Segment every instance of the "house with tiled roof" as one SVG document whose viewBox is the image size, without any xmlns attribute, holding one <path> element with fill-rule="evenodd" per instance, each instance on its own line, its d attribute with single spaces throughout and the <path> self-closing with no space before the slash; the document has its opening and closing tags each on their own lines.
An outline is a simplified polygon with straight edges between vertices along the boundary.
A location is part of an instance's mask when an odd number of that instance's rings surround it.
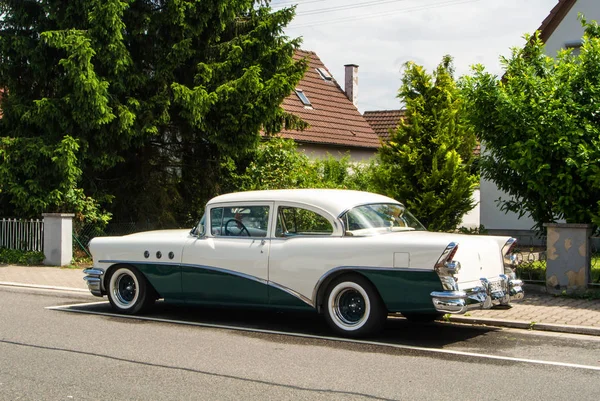
<svg viewBox="0 0 600 401">
<path fill-rule="evenodd" d="M 397 129 L 399 124 L 405 113 L 404 109 L 400 109 L 396 110 L 385 110 L 365 111 L 363 115 L 378 136 L 383 141 L 388 141 L 391 133 Z"/>
<path fill-rule="evenodd" d="M 593 20 L 600 21 L 600 2 L 597 0 L 559 0 L 557 4 L 551 11 L 547 18 L 543 21 L 539 28 L 541 40 L 545 43 L 545 53 L 550 56 L 555 56 L 560 49 L 567 48 L 572 48 L 576 54 L 581 44 L 581 39 L 584 33 L 584 30 L 578 18 L 579 13 L 583 14 L 587 20 Z"/>
<path fill-rule="evenodd" d="M 572 48 L 574 52 L 578 51 L 584 31 L 578 18 L 579 13 L 583 14 L 588 21 L 592 20 L 600 21 L 600 0 L 559 0 L 538 28 L 541 40 L 545 43 L 545 52 L 548 56 L 555 57 L 559 49 Z M 526 241 L 535 241 L 534 237 L 527 237 L 534 222 L 530 217 L 524 216 L 520 218 L 517 214 L 510 212 L 506 213 L 500 210 L 496 202 L 497 198 L 508 199 L 508 195 L 497 188 L 493 182 L 482 179 L 480 183 L 481 195 L 480 204 L 481 222 L 492 234 L 503 234 L 527 238 Z"/>
<path fill-rule="evenodd" d="M 310 126 L 303 131 L 289 130 L 284 130 L 278 134 L 283 137 L 295 140 L 300 150 L 304 151 L 310 158 L 321 158 L 329 154 L 335 157 L 340 157 L 349 153 L 352 161 L 365 161 L 373 157 L 380 145 L 380 140 L 364 117 L 360 113 L 356 106 L 358 83 L 358 66 L 352 64 L 346 65 L 345 87 L 341 87 L 317 55 L 310 51 L 298 50 L 295 55 L 295 59 L 306 58 L 308 62 L 308 69 L 294 92 L 284 99 L 282 106 L 286 111 L 299 117 Z"/>
</svg>

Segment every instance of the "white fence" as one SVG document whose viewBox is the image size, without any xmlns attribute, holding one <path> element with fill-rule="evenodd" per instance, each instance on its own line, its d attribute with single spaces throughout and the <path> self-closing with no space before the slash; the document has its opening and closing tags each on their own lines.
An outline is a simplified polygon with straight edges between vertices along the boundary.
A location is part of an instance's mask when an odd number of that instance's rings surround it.
<svg viewBox="0 0 600 401">
<path fill-rule="evenodd" d="M 43 252 L 44 228 L 44 224 L 43 220 L 31 220 L 3 218 L 0 221 L 0 248 L 15 249 L 25 251 L 38 251 Z"/>
</svg>

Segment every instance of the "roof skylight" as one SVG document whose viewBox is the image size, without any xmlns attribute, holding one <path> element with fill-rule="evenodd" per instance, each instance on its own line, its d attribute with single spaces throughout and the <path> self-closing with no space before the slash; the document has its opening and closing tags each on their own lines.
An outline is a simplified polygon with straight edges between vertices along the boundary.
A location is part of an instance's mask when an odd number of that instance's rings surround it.
<svg viewBox="0 0 600 401">
<path fill-rule="evenodd" d="M 327 81 L 331 81 L 333 78 L 329 72 L 324 68 L 316 68 L 317 71 L 323 79 Z"/>
<path fill-rule="evenodd" d="M 300 99 L 304 106 L 311 107 L 312 105 L 309 99 L 308 98 L 301 89 L 296 89 L 295 92 L 299 99 Z"/>
</svg>

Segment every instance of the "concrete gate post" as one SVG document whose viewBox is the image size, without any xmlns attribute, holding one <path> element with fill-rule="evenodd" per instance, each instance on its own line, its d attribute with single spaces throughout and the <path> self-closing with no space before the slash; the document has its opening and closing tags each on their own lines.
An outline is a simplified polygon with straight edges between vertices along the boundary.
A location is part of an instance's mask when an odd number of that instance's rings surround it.
<svg viewBox="0 0 600 401">
<path fill-rule="evenodd" d="M 547 229 L 547 251 L 546 284 L 547 292 L 553 294 L 560 294 L 564 291 L 570 293 L 583 292 L 587 289 L 590 277 L 590 269 L 591 255 L 590 238 L 592 231 L 592 225 L 584 224 L 549 223 L 544 225 Z"/>
<path fill-rule="evenodd" d="M 44 219 L 44 256 L 45 254 L 44 265 L 61 266 L 71 263 L 73 256 L 72 236 L 73 234 L 73 225 L 72 220 L 75 214 L 63 213 L 46 213 L 42 215 Z"/>
</svg>

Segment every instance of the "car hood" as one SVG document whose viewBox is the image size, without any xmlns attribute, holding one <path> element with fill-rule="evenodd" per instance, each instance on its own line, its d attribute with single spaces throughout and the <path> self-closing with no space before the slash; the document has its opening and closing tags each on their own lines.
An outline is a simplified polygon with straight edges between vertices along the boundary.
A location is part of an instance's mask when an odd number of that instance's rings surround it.
<svg viewBox="0 0 600 401">
<path fill-rule="evenodd" d="M 159 251 L 162 255 L 167 255 L 172 251 L 174 254 L 173 261 L 180 260 L 182 248 L 188 239 L 191 238 L 190 230 L 182 229 L 184 230 L 162 230 L 143 232 L 122 236 L 96 237 L 89 243 L 89 248 L 95 262 L 101 260 L 124 261 L 159 261 L 155 256 Z M 146 250 L 151 256 L 145 257 Z"/>
</svg>

